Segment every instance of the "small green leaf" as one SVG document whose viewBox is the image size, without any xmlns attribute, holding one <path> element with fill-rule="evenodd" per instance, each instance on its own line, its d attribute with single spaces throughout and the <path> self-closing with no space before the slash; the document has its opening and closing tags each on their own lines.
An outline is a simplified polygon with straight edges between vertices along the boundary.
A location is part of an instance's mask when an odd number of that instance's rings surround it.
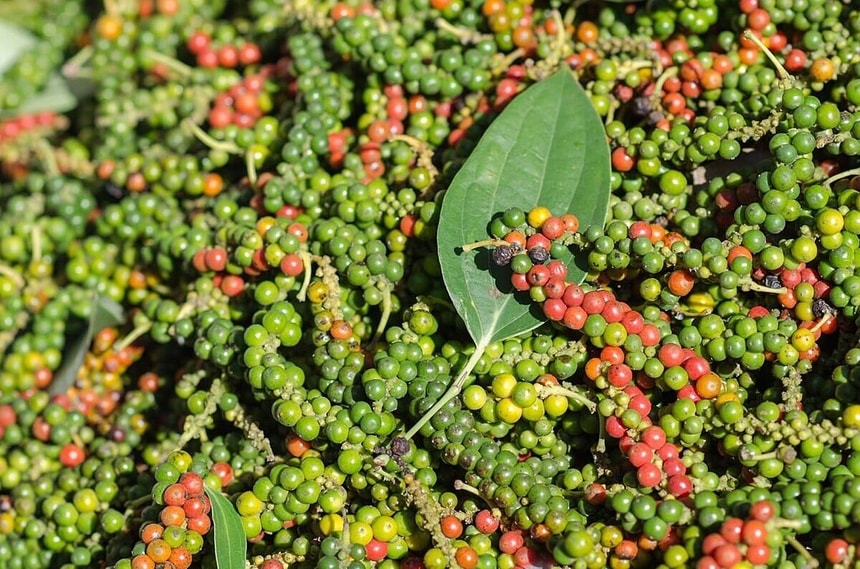
<svg viewBox="0 0 860 569">
<path fill-rule="evenodd" d="M 49 393 L 53 395 L 66 392 L 72 386 L 83 363 L 87 352 L 92 344 L 93 337 L 100 331 L 105 328 L 118 325 L 124 321 L 124 311 L 121 305 L 107 297 L 96 295 L 93 301 L 92 311 L 85 331 L 75 338 L 63 359 L 63 363 L 56 373 L 49 389 Z"/>
<path fill-rule="evenodd" d="M 36 37 L 24 28 L 8 22 L 0 21 L 0 36 L 3 40 L 0 44 L 0 76 L 17 61 L 24 52 L 36 45 L 37 41 Z"/>
<path fill-rule="evenodd" d="M 462 246 L 487 238 L 489 224 L 494 215 L 510 207 L 519 207 L 526 211 L 537 205 L 547 206 L 554 214 L 575 213 L 583 226 L 605 223 L 610 193 L 610 153 L 602 122 L 582 88 L 566 69 L 530 87 L 515 98 L 491 124 L 444 194 L 437 234 L 437 244 L 444 283 L 475 344 L 480 346 L 534 329 L 544 321 L 530 311 L 530 306 L 510 292 L 510 283 L 498 281 L 498 271 L 491 271 L 490 251 L 486 248 L 463 253 Z M 585 276 L 572 254 L 563 260 L 569 268 L 568 280 L 581 282 Z"/>
<path fill-rule="evenodd" d="M 247 542 L 241 518 L 231 502 L 219 491 L 212 490 L 206 486 L 206 493 L 211 502 L 212 522 L 214 535 L 213 539 L 215 546 L 215 561 L 218 569 L 245 569 Z"/>
</svg>

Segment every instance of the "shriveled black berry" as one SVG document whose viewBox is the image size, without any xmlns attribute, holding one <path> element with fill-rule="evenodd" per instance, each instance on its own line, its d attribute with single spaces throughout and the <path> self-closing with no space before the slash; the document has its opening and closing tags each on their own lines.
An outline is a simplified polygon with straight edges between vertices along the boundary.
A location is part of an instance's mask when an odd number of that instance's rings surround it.
<svg viewBox="0 0 860 569">
<path fill-rule="evenodd" d="M 542 247 L 539 246 L 529 249 L 528 254 L 529 257 L 534 264 L 542 264 L 546 262 L 549 258 L 550 254 L 548 250 Z"/>
<path fill-rule="evenodd" d="M 824 299 L 819 298 L 814 300 L 812 306 L 812 313 L 816 318 L 820 318 L 827 314 L 834 314 L 835 312 L 834 308 L 827 303 Z"/>
<path fill-rule="evenodd" d="M 777 289 L 781 288 L 781 283 L 779 277 L 775 275 L 767 275 L 762 279 L 762 284 L 768 288 Z"/>
<path fill-rule="evenodd" d="M 515 253 L 514 246 L 500 246 L 492 249 L 492 258 L 494 263 L 499 266 L 504 266 L 509 264 Z"/>
<path fill-rule="evenodd" d="M 403 437 L 397 437 L 392 440 L 390 450 L 392 457 L 401 457 L 408 453 L 410 449 L 409 441 Z"/>
</svg>

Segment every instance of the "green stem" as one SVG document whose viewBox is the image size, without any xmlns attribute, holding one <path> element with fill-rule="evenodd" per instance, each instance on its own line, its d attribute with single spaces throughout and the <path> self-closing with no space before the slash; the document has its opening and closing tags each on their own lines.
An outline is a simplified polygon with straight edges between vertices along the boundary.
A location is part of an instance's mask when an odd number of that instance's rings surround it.
<svg viewBox="0 0 860 569">
<path fill-rule="evenodd" d="M 486 39 L 492 39 L 492 36 L 485 35 L 473 30 L 468 29 L 455 26 L 443 18 L 439 17 L 434 22 L 439 30 L 449 33 L 457 38 L 461 44 L 474 44 Z"/>
<path fill-rule="evenodd" d="M 828 312 L 821 317 L 821 318 L 810 330 L 814 333 L 820 329 L 831 320 L 834 316 L 832 313 Z"/>
<path fill-rule="evenodd" d="M 488 338 L 483 338 L 476 346 L 475 351 L 465 365 L 454 382 L 436 404 L 426 413 L 418 421 L 405 435 L 406 440 L 411 440 L 433 417 L 439 411 L 450 401 L 460 393 L 463 385 L 471 372 L 479 361 L 489 343 Z"/>
<path fill-rule="evenodd" d="M 215 378 L 212 382 L 207 395 L 203 412 L 195 415 L 188 415 L 185 420 L 182 433 L 177 443 L 177 449 L 182 450 L 187 443 L 193 439 L 206 440 L 206 431 L 207 425 L 216 411 L 218 402 L 224 392 L 224 387 L 220 378 Z"/>
<path fill-rule="evenodd" d="M 599 417 L 598 423 L 599 427 L 599 437 L 594 449 L 594 454 L 604 454 L 606 451 L 606 441 L 605 422 L 605 418 Z"/>
<path fill-rule="evenodd" d="M 464 481 L 458 479 L 454 481 L 454 489 L 458 491 L 465 491 L 479 498 L 485 502 L 490 509 L 496 519 L 502 519 L 502 512 L 487 498 L 475 487 L 464 482 Z"/>
<path fill-rule="evenodd" d="M 253 152 L 250 146 L 245 153 L 245 161 L 248 178 L 252 186 L 256 186 L 257 180 L 258 179 L 256 167 L 254 161 Z"/>
<path fill-rule="evenodd" d="M 189 127 L 196 138 L 205 145 L 211 149 L 216 150 L 220 150 L 232 154 L 242 154 L 242 150 L 235 144 L 230 142 L 217 140 L 206 132 L 195 123 L 189 120 L 184 120 L 185 124 Z"/>
<path fill-rule="evenodd" d="M 750 29 L 745 30 L 743 35 L 745 39 L 753 42 L 768 58 L 776 69 L 779 79 L 784 79 L 791 78 L 791 76 L 781 63 L 776 58 L 774 55 L 764 44 Z"/>
<path fill-rule="evenodd" d="M 123 350 L 132 344 L 132 343 L 145 334 L 152 328 L 152 321 L 146 321 L 136 327 L 123 338 L 119 340 L 114 344 L 113 349 L 118 352 Z"/>
<path fill-rule="evenodd" d="M 550 385 L 548 386 L 538 386 L 538 394 L 540 398 L 544 399 L 554 395 L 560 395 L 572 399 L 586 407 L 592 414 L 597 410 L 597 404 L 582 394 L 575 391 L 559 385 Z"/>
<path fill-rule="evenodd" d="M 679 69 L 676 65 L 663 70 L 665 71 L 661 74 L 660 74 L 656 81 L 654 90 L 655 96 L 659 97 L 662 92 L 662 88 L 665 83 L 669 78 L 674 77 L 678 75 Z"/>
<path fill-rule="evenodd" d="M 26 284 L 25 280 L 20 273 L 11 267 L 4 264 L 0 263 L 0 275 L 5 276 L 11 280 L 16 289 L 24 288 Z"/>
<path fill-rule="evenodd" d="M 304 302 L 306 298 L 307 290 L 309 287 L 311 280 L 311 273 L 312 259 L 310 255 L 307 251 L 300 251 L 298 254 L 302 260 L 304 267 L 304 278 L 302 286 L 297 295 L 297 300 Z"/>
<path fill-rule="evenodd" d="M 142 55 L 164 65 L 182 77 L 188 77 L 192 74 L 193 70 L 191 67 L 174 58 L 170 57 L 151 49 L 144 49 Z"/>
<path fill-rule="evenodd" d="M 92 45 L 87 45 L 81 49 L 68 60 L 64 63 L 61 69 L 64 76 L 70 78 L 78 78 L 82 67 L 90 60 L 94 50 Z"/>
<path fill-rule="evenodd" d="M 499 247 L 512 245 L 509 243 L 501 239 L 497 239 L 493 238 L 462 245 L 463 252 L 469 252 L 476 249 L 489 246 Z"/>
<path fill-rule="evenodd" d="M 382 313 L 374 335 L 368 347 L 371 348 L 377 343 L 382 336 L 385 330 L 392 310 L 391 293 L 391 285 L 386 285 L 384 289 L 382 289 L 383 296 L 382 305 Z"/>
<path fill-rule="evenodd" d="M 789 535 L 784 538 L 805 560 L 809 565 L 810 568 L 815 568 L 819 567 L 819 563 L 811 553 L 792 535 Z"/>
<path fill-rule="evenodd" d="M 741 288 L 744 290 L 778 295 L 787 293 L 788 291 L 787 287 L 774 288 L 768 287 L 752 281 L 748 281 L 741 284 Z"/>
<path fill-rule="evenodd" d="M 822 185 L 828 188 L 830 188 L 833 183 L 841 179 L 852 176 L 860 174 L 860 168 L 853 168 L 839 173 L 832 176 L 825 180 Z"/>
</svg>

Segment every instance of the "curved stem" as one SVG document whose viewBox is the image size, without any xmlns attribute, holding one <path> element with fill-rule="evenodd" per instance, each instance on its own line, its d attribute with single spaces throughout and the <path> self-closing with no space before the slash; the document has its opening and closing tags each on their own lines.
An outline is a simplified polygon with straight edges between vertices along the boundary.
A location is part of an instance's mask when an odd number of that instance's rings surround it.
<svg viewBox="0 0 860 569">
<path fill-rule="evenodd" d="M 16 289 L 21 289 L 26 285 L 26 281 L 20 273 L 14 269 L 4 264 L 0 263 L 0 276 L 5 276 L 11 280 Z"/>
<path fill-rule="evenodd" d="M 772 52 L 764 44 L 751 30 L 748 29 L 743 32 L 743 37 L 748 40 L 753 42 L 768 58 L 776 69 L 779 79 L 787 79 L 792 77 L 781 63 L 776 58 Z"/>
<path fill-rule="evenodd" d="M 72 78 L 78 77 L 81 69 L 90 59 L 94 51 L 93 45 L 87 45 L 81 49 L 63 64 L 61 68 L 62 73 L 65 77 Z"/>
<path fill-rule="evenodd" d="M 392 310 L 391 293 L 391 285 L 387 285 L 382 290 L 383 295 L 382 306 L 382 314 L 381 316 L 373 337 L 368 347 L 368 348 L 372 348 L 382 336 L 386 328 Z"/>
<path fill-rule="evenodd" d="M 249 147 L 245 152 L 245 161 L 248 178 L 252 186 L 256 186 L 257 181 L 258 177 L 252 149 Z"/>
<path fill-rule="evenodd" d="M 171 70 L 184 77 L 188 77 L 192 74 L 193 70 L 191 67 L 172 57 L 167 56 L 161 53 L 151 49 L 144 49 L 142 55 L 164 65 Z"/>
<path fill-rule="evenodd" d="M 674 77 L 678 75 L 679 69 L 676 65 L 668 68 L 661 74 L 660 74 L 655 83 L 654 96 L 659 97 L 663 87 L 665 83 L 669 78 Z"/>
<path fill-rule="evenodd" d="M 826 179 L 822 184 L 824 186 L 828 188 L 835 182 L 841 179 L 852 176 L 856 175 L 860 175 L 860 168 L 853 168 L 839 173 L 832 176 Z"/>
<path fill-rule="evenodd" d="M 463 385 L 471 372 L 477 364 L 489 343 L 487 339 L 483 339 L 476 346 L 475 351 L 460 372 L 454 382 L 436 404 L 415 423 L 405 435 L 406 440 L 411 440 L 433 417 L 440 410 L 450 401 L 460 393 Z"/>
<path fill-rule="evenodd" d="M 572 399 L 586 407 L 593 414 L 597 408 L 597 404 L 582 394 L 574 390 L 558 385 L 548 385 L 546 386 L 537 386 L 538 390 L 538 395 L 542 400 L 554 395 L 560 395 Z"/>
<path fill-rule="evenodd" d="M 124 337 L 116 342 L 113 347 L 114 351 L 118 352 L 123 350 L 132 344 L 136 340 L 145 334 L 152 328 L 152 321 L 148 321 L 135 328 Z"/>
<path fill-rule="evenodd" d="M 778 295 L 787 293 L 788 291 L 787 287 L 772 288 L 752 281 L 748 281 L 741 284 L 741 288 L 744 290 Z"/>
<path fill-rule="evenodd" d="M 472 44 L 477 43 L 485 39 L 491 39 L 492 37 L 475 31 L 455 26 L 445 19 L 439 16 L 434 22 L 437 28 L 442 31 L 452 34 L 463 44 Z"/>
<path fill-rule="evenodd" d="M 227 141 L 220 141 L 214 138 L 206 132 L 195 123 L 189 120 L 184 120 L 185 124 L 187 124 L 196 138 L 205 145 L 211 149 L 216 150 L 221 150 L 231 154 L 241 154 L 242 150 L 235 144 Z"/>
<path fill-rule="evenodd" d="M 476 249 L 489 246 L 493 246 L 498 247 L 511 245 L 512 244 L 501 239 L 497 239 L 493 238 L 462 245 L 463 252 L 469 252 Z"/>
<path fill-rule="evenodd" d="M 810 330 L 814 333 L 821 329 L 825 325 L 835 316 L 832 313 L 828 312 L 821 317 L 821 318 Z"/>
<path fill-rule="evenodd" d="M 602 454 L 606 452 L 606 437 L 605 422 L 605 418 L 599 417 L 598 423 L 599 427 L 599 435 L 597 443 L 595 444 L 594 451 L 595 454 Z"/>
<path fill-rule="evenodd" d="M 42 256 L 42 234 L 40 225 L 35 225 L 33 229 L 31 241 L 32 241 L 32 263 L 40 263 Z"/>
<path fill-rule="evenodd" d="M 819 567 L 819 562 L 793 535 L 789 535 L 784 538 L 804 559 L 808 564 L 810 568 L 815 568 Z"/>
<path fill-rule="evenodd" d="M 311 281 L 311 273 L 312 259 L 310 255 L 307 251 L 301 251 L 298 253 L 304 266 L 304 278 L 302 286 L 297 295 L 297 300 L 304 302 L 306 298 L 307 291 Z"/>
<path fill-rule="evenodd" d="M 454 481 L 454 489 L 460 491 L 465 491 L 483 500 L 487 505 L 496 519 L 501 519 L 502 515 L 501 511 L 475 487 L 464 482 L 464 481 L 458 479 Z"/>
</svg>

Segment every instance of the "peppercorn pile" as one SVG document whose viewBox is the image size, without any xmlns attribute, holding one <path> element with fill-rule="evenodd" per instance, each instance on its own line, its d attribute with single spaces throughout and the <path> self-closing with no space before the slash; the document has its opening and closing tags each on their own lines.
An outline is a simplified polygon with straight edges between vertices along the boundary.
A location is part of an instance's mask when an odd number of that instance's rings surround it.
<svg viewBox="0 0 860 569">
<path fill-rule="evenodd" d="M 647 3 L 516 0 L 106 0 L 102 3 L 0 0 L 0 25 L 22 48 L 0 54 L 0 568 L 18 569 L 91 567 L 125 569 L 404 569 L 853 568 L 860 564 L 860 8 L 850 0 L 655 0 Z M 446 197 L 462 186 L 464 164 L 492 176 L 502 165 L 478 162 L 484 132 L 502 123 L 523 92 L 565 80 L 576 85 L 606 140 L 588 140 L 596 163 L 606 157 L 605 185 L 573 187 L 570 212 L 534 202 L 500 208 L 472 228 L 482 239 L 445 250 Z M 485 295 L 529 309 L 538 324 L 480 343 L 449 267 L 473 259 L 494 285 Z M 582 168 L 524 154 L 523 170 Z M 607 203 L 594 217 L 575 208 L 584 203 Z"/>
</svg>

